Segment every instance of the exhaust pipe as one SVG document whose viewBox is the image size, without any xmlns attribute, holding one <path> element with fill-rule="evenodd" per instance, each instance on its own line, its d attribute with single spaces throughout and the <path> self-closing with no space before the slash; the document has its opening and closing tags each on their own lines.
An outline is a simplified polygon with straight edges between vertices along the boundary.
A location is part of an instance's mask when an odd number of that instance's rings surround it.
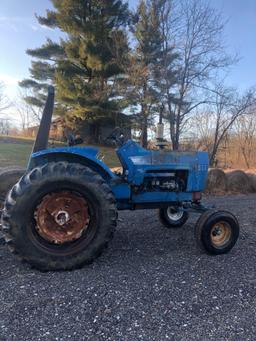
<svg viewBox="0 0 256 341">
<path fill-rule="evenodd" d="M 43 112 L 39 128 L 35 142 L 33 148 L 32 153 L 35 153 L 45 149 L 47 149 L 48 144 L 49 134 L 54 106 L 54 95 L 55 91 L 53 86 L 49 86 L 48 89 L 48 94 L 45 106 Z"/>
</svg>

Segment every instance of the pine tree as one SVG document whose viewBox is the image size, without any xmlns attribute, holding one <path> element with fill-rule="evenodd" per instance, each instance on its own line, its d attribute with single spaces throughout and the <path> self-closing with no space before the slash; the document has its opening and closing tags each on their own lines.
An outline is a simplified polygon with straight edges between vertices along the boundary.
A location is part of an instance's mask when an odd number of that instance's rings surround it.
<svg viewBox="0 0 256 341">
<path fill-rule="evenodd" d="M 128 5 L 120 0 L 52 0 L 54 11 L 47 11 L 46 17 L 38 17 L 39 23 L 46 26 L 59 29 L 67 35 L 58 44 L 49 40 L 40 48 L 26 51 L 34 60 L 30 71 L 32 79 L 23 80 L 20 85 L 24 88 L 32 90 L 32 95 L 25 99 L 33 105 L 41 106 L 45 98 L 45 89 L 49 82 L 55 83 L 57 90 L 57 99 L 59 111 L 69 112 L 69 116 L 83 118 L 104 116 L 122 109 L 122 100 L 118 95 L 117 86 L 122 76 L 128 50 L 128 43 L 125 28 L 129 18 Z"/>
<path fill-rule="evenodd" d="M 168 66 L 169 72 L 170 82 L 175 83 L 175 72 L 173 69 L 173 61 L 178 57 L 171 48 L 166 46 L 164 31 L 162 24 L 162 17 L 168 0 L 141 0 L 134 17 L 134 23 L 132 27 L 132 32 L 135 38 L 136 42 L 131 58 L 130 68 L 128 72 L 131 88 L 131 98 L 135 108 L 139 108 L 140 111 L 136 114 L 137 119 L 137 123 L 141 131 L 141 145 L 146 148 L 148 137 L 148 126 L 153 123 L 156 113 L 164 112 L 164 104 L 162 100 L 163 78 L 163 74 Z"/>
</svg>

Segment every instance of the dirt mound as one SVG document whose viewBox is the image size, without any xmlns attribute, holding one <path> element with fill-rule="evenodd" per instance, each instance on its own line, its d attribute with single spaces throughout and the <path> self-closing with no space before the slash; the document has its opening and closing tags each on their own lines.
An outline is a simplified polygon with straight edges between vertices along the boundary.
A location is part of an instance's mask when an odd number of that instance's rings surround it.
<svg viewBox="0 0 256 341">
<path fill-rule="evenodd" d="M 208 173 L 206 191 L 210 193 L 221 193 L 226 191 L 227 187 L 227 179 L 226 175 L 224 171 L 220 169 L 210 169 Z"/>
<path fill-rule="evenodd" d="M 236 170 L 225 174 L 227 177 L 227 187 L 228 191 L 233 192 L 246 193 L 253 192 L 253 188 L 251 184 L 252 182 L 249 176 L 244 172 L 240 170 Z"/>
</svg>

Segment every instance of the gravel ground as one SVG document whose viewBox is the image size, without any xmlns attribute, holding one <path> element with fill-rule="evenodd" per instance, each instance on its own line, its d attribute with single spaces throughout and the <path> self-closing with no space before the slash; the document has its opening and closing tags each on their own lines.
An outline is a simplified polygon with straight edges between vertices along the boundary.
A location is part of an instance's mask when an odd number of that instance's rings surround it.
<svg viewBox="0 0 256 341">
<path fill-rule="evenodd" d="M 201 253 L 196 247 L 193 233 L 194 217 L 180 230 L 168 230 L 159 223 L 155 211 L 122 212 L 114 240 L 104 254 L 94 264 L 72 272 L 53 272 L 43 273 L 30 269 L 28 265 L 21 264 L 12 256 L 4 245 L 0 246 L 1 275 L 0 279 L 0 340 L 123 340 L 255 340 L 256 330 L 256 275 L 255 271 L 256 257 L 256 220 L 255 215 L 256 195 L 242 196 L 211 197 L 206 201 L 219 207 L 229 209 L 238 216 L 241 226 L 240 240 L 229 254 L 221 256 L 210 256 Z"/>
</svg>

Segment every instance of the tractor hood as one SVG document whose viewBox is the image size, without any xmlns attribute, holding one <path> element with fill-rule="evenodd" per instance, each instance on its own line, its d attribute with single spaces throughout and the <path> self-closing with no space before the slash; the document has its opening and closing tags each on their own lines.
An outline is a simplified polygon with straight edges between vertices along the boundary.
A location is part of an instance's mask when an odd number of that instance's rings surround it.
<svg viewBox="0 0 256 341">
<path fill-rule="evenodd" d="M 206 181 L 208 168 L 208 154 L 200 151 L 196 152 L 186 152 L 164 151 L 154 151 L 143 149 L 136 143 L 130 140 L 120 148 L 117 152 L 129 182 L 136 186 L 139 186 L 143 184 L 145 176 L 149 176 L 149 174 L 156 177 L 166 172 L 180 170 L 187 171 L 189 175 L 188 180 L 188 190 L 191 191 L 203 190 Z"/>
</svg>

